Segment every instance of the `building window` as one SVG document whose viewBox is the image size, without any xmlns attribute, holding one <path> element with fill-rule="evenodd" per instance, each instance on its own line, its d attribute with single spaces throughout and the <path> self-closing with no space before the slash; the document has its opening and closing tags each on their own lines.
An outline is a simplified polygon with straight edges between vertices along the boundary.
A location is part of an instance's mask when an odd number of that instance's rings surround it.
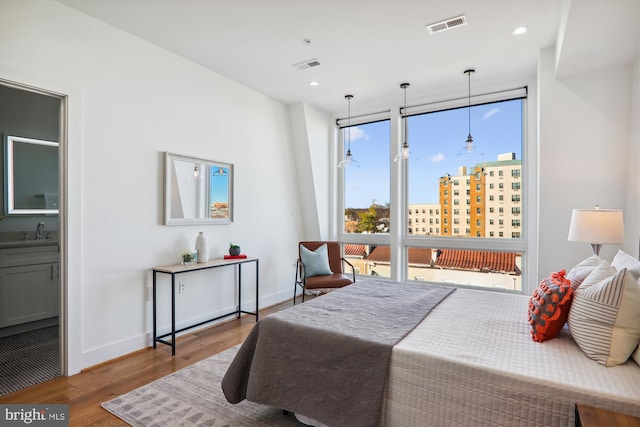
<svg viewBox="0 0 640 427">
<path fill-rule="evenodd" d="M 499 195 L 499 200 L 500 202 L 504 201 L 504 195 L 500 194 L 502 195 Z"/>
<path fill-rule="evenodd" d="M 489 225 L 494 225 L 494 220 L 492 219 L 489 220 Z"/>
<path fill-rule="evenodd" d="M 516 239 L 519 238 L 520 238 L 521 233 L 519 232 L 512 232 L 512 238 Z"/>
<path fill-rule="evenodd" d="M 501 191 L 504 187 L 504 184 L 502 183 L 503 182 L 499 183 L 499 188 Z"/>
<path fill-rule="evenodd" d="M 513 219 L 512 222 L 512 227 L 520 227 L 520 220 L 516 219 Z"/>
<path fill-rule="evenodd" d="M 511 183 L 513 184 L 511 185 L 513 190 L 520 190 L 520 182 L 513 182 L 515 183 Z"/>
<path fill-rule="evenodd" d="M 512 195 L 511 200 L 515 203 L 519 203 L 521 199 L 520 200 L 520 196 L 519 194 L 517 195 Z"/>
<path fill-rule="evenodd" d="M 490 230 L 494 232 L 491 243 L 492 250 L 523 254 L 527 248 L 527 243 L 522 239 L 518 242 L 510 241 L 512 229 L 505 230 L 506 238 L 504 242 L 497 241 L 498 227 L 489 230 L 490 212 L 494 221 L 498 219 L 499 194 L 496 189 L 508 190 L 511 178 L 498 181 L 497 177 L 507 177 L 515 170 L 521 170 L 523 153 L 524 117 L 526 99 L 522 93 L 523 98 L 468 106 L 461 100 L 459 106 L 447 104 L 446 109 L 436 110 L 434 106 L 446 104 L 429 103 L 422 106 L 412 106 L 412 115 L 404 118 L 410 140 L 412 155 L 408 161 L 409 167 L 400 179 L 407 193 L 398 196 L 406 212 L 417 206 L 432 205 L 439 206 L 441 210 L 453 206 L 453 217 L 449 208 L 444 216 L 437 212 L 433 218 L 447 230 L 441 234 L 437 232 L 422 236 L 412 236 L 411 247 L 440 248 L 441 239 L 454 233 L 462 239 L 469 237 L 481 239 L 490 236 Z M 449 136 L 455 133 L 452 126 L 445 125 L 458 121 L 464 123 L 470 113 L 472 121 L 476 122 L 479 134 L 486 132 L 493 136 L 483 144 L 477 139 L 483 156 L 459 156 L 460 146 L 446 142 Z M 501 111 L 499 120 L 482 120 L 490 110 Z M 401 266 L 397 271 L 412 271 L 402 277 L 425 276 L 413 273 L 413 267 Z M 441 153 L 437 166 L 421 160 L 433 158 L 435 153 Z M 450 176 L 450 186 L 441 185 L 442 176 Z M 458 245 L 454 239 L 452 244 L 448 241 L 446 247 L 453 250 Z M 404 242 L 401 236 L 393 236 L 391 241 Z M 469 244 L 459 243 L 459 250 L 467 248 Z M 516 206 L 515 202 L 507 205 L 507 209 Z M 356 159 L 362 163 L 352 148 Z M 524 180 L 525 198 L 527 186 Z M 407 233 L 405 229 L 396 232 Z M 478 175 L 478 167 L 483 171 Z M 508 223 L 513 219 L 505 218 Z M 386 161 L 391 164 L 389 156 Z M 501 198 L 504 205 L 505 196 Z M 506 201 L 511 194 L 507 193 Z"/>
<path fill-rule="evenodd" d="M 511 176 L 514 178 L 519 178 L 521 173 L 520 169 L 514 169 L 512 170 L 511 171 Z"/>
<path fill-rule="evenodd" d="M 513 207 L 511 210 L 512 214 L 515 215 L 520 215 L 520 208 L 518 207 Z"/>
</svg>

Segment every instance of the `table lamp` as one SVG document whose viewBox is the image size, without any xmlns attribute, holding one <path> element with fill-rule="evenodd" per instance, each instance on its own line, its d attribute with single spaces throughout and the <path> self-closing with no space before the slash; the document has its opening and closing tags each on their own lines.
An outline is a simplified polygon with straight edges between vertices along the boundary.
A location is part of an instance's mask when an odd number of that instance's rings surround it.
<svg viewBox="0 0 640 427">
<path fill-rule="evenodd" d="M 600 249 L 603 244 L 620 244 L 624 242 L 623 218 L 623 211 L 615 209 L 600 209 L 597 204 L 594 209 L 573 209 L 572 213 L 568 239 L 570 241 L 590 243 L 593 249 L 594 254 L 599 255 Z"/>
</svg>

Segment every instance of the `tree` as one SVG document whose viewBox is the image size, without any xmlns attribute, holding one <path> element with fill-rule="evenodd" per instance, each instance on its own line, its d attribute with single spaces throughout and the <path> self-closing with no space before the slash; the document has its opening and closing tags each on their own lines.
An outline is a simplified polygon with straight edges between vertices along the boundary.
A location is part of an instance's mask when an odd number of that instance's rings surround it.
<svg viewBox="0 0 640 427">
<path fill-rule="evenodd" d="M 364 212 L 359 213 L 359 220 L 358 224 L 356 228 L 356 232 L 361 233 L 365 232 L 374 233 L 378 230 L 376 229 L 377 223 L 377 211 L 375 203 L 372 203 L 368 210 Z"/>
</svg>

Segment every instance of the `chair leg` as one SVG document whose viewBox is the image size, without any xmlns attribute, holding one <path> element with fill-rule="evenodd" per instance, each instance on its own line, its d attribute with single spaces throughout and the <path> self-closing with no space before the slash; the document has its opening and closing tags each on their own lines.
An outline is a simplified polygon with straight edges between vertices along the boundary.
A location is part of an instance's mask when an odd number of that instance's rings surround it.
<svg viewBox="0 0 640 427">
<path fill-rule="evenodd" d="M 293 305 L 297 304 L 296 303 L 296 296 L 297 286 L 297 282 L 294 281 L 294 288 Z"/>
</svg>

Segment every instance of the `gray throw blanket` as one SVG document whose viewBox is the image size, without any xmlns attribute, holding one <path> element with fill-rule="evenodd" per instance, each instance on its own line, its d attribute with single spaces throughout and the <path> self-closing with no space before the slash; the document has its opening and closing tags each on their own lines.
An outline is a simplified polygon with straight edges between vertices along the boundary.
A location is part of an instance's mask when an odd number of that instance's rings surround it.
<svg viewBox="0 0 640 427">
<path fill-rule="evenodd" d="M 237 403 L 245 399 L 299 413 L 333 427 L 346 426 L 376 426 L 381 412 L 385 386 L 392 347 L 406 335 L 441 301 L 452 292 L 454 288 L 412 283 L 385 281 L 368 279 L 358 282 L 292 308 L 267 316 L 257 323 L 243 344 L 223 378 L 222 389 L 229 403 Z"/>
</svg>

